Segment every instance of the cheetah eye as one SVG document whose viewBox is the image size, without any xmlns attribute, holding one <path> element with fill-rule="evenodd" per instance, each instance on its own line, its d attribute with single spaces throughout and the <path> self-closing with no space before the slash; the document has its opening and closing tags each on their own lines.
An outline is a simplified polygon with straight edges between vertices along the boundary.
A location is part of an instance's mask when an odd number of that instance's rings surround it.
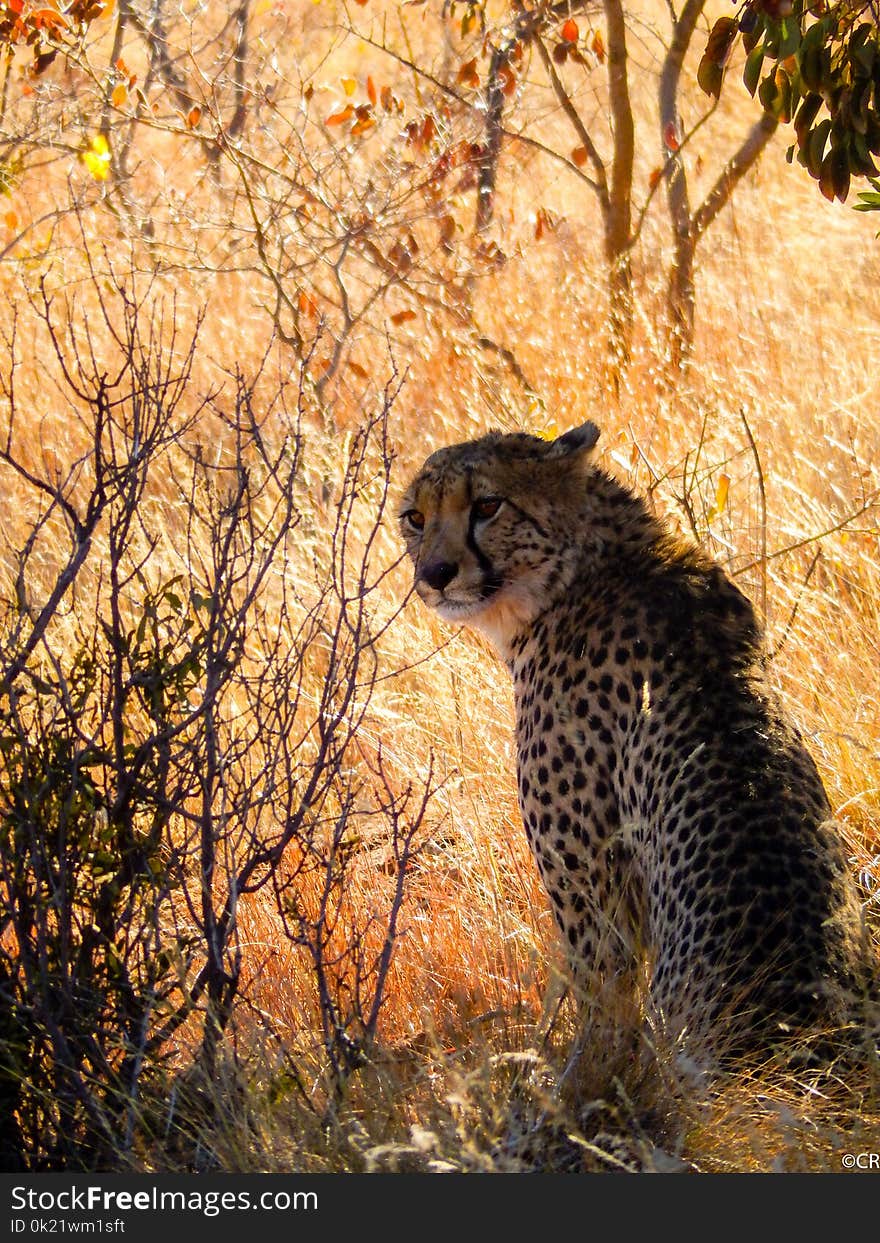
<svg viewBox="0 0 880 1243">
<path fill-rule="evenodd" d="M 415 531 L 420 532 L 424 529 L 425 523 L 425 515 L 416 509 L 412 509 L 401 514 L 401 522 Z"/>
<path fill-rule="evenodd" d="M 494 497 L 485 497 L 475 501 L 472 508 L 472 512 L 475 519 L 482 521 L 489 520 L 497 514 L 502 504 L 502 498 Z"/>
</svg>

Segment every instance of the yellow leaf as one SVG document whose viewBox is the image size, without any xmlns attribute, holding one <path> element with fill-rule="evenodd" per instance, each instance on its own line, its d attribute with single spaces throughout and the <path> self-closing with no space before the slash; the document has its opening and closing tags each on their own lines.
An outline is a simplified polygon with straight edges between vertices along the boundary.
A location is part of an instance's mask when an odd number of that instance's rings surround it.
<svg viewBox="0 0 880 1243">
<path fill-rule="evenodd" d="M 114 89 L 111 96 L 111 102 L 114 107 L 119 108 L 126 102 L 128 95 L 127 86 L 123 83 L 119 83 Z"/>
<path fill-rule="evenodd" d="M 719 515 L 723 512 L 727 503 L 730 480 L 726 474 L 721 474 L 719 477 L 715 501 L 715 509 Z"/>
<path fill-rule="evenodd" d="M 341 83 L 345 93 L 349 97 L 353 95 L 356 89 L 357 84 L 355 79 L 350 77 L 342 77 Z"/>
<path fill-rule="evenodd" d="M 106 181 L 109 175 L 111 158 L 109 145 L 106 136 L 99 133 L 92 138 L 88 148 L 80 154 L 80 159 L 94 179 L 100 181 Z"/>
</svg>

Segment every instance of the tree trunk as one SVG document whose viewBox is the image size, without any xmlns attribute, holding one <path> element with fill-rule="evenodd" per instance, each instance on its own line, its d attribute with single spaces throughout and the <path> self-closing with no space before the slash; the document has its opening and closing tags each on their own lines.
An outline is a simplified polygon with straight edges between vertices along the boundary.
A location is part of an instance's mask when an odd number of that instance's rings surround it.
<svg viewBox="0 0 880 1243">
<path fill-rule="evenodd" d="M 486 88 L 486 103 L 485 142 L 479 170 L 477 194 L 476 233 L 483 233 L 487 231 L 493 219 L 496 183 L 502 143 L 504 98 L 501 71 L 508 63 L 511 47 L 507 45 L 500 48 L 493 48 Z"/>
<path fill-rule="evenodd" d="M 696 241 L 686 179 L 681 154 L 674 154 L 667 180 L 667 200 L 673 235 L 673 258 L 667 290 L 667 310 L 670 363 L 676 371 L 686 365 L 692 353 L 695 315 L 694 260 Z M 659 91 L 659 105 L 662 147 L 665 159 L 681 137 L 678 103 L 678 88 L 683 65 L 697 21 L 704 8 L 705 0 L 688 0 L 680 16 L 674 23 L 672 40 L 662 67 Z"/>
<path fill-rule="evenodd" d="M 622 0 L 604 0 L 608 46 L 608 75 L 613 143 L 613 155 L 609 182 L 607 207 L 604 213 L 605 239 L 605 255 L 608 268 L 609 298 L 608 333 L 613 364 L 617 373 L 629 362 L 633 322 L 632 280 L 630 253 L 632 222 L 631 200 L 634 156 L 634 124 L 628 84 L 626 26 Z"/>
</svg>

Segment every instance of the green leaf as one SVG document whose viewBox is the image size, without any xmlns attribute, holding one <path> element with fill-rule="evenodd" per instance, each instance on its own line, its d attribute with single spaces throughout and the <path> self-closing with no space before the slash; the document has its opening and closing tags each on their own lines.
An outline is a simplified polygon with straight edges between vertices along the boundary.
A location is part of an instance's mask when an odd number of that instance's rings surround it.
<svg viewBox="0 0 880 1243">
<path fill-rule="evenodd" d="M 780 44 L 777 59 L 784 60 L 795 54 L 801 45 L 802 35 L 798 21 L 793 17 L 781 19 L 780 26 Z"/>
<path fill-rule="evenodd" d="M 777 95 L 774 107 L 775 115 L 784 123 L 790 122 L 792 110 L 792 85 L 788 74 L 785 69 L 778 67 L 775 73 L 775 80 L 777 91 Z"/>
<path fill-rule="evenodd" d="M 722 16 L 716 20 L 709 35 L 704 56 L 722 68 L 726 65 L 729 58 L 733 43 L 738 32 L 738 25 L 735 19 L 728 16 Z"/>
<path fill-rule="evenodd" d="M 803 35 L 799 55 L 799 59 L 812 50 L 822 47 L 833 30 L 834 21 L 828 17 L 824 17 L 809 26 Z"/>
<path fill-rule="evenodd" d="M 824 118 L 810 133 L 807 151 L 807 166 L 812 176 L 818 177 L 825 150 L 826 143 L 831 130 L 832 124 L 830 118 Z"/>
<path fill-rule="evenodd" d="M 743 73 L 743 81 L 750 95 L 754 97 L 759 81 L 764 58 L 764 46 L 762 42 L 754 48 L 747 57 Z"/>
<path fill-rule="evenodd" d="M 755 14 L 754 24 L 751 28 L 743 30 L 743 35 L 742 40 L 744 49 L 747 55 L 753 50 L 763 35 L 765 30 L 765 19 L 763 14 Z"/>
<path fill-rule="evenodd" d="M 700 61 L 697 74 L 698 85 L 709 97 L 719 98 L 724 74 L 723 68 L 713 60 L 708 57 L 708 53 L 705 53 Z"/>
<path fill-rule="evenodd" d="M 761 82 L 758 91 L 758 97 L 761 104 L 767 112 L 776 115 L 778 95 L 779 94 L 775 75 L 766 78 Z"/>
<path fill-rule="evenodd" d="M 821 162 L 819 174 L 819 188 L 824 197 L 830 201 L 836 198 L 844 202 L 849 192 L 851 178 L 847 148 L 841 147 L 831 149 Z"/>
<path fill-rule="evenodd" d="M 878 170 L 867 149 L 864 136 L 857 131 L 850 135 L 849 166 L 851 173 L 860 176 L 868 177 L 877 174 Z"/>
<path fill-rule="evenodd" d="M 799 146 L 803 147 L 807 139 L 810 129 L 820 110 L 823 102 L 821 95 L 813 92 L 804 99 L 794 119 L 794 127 Z"/>
</svg>

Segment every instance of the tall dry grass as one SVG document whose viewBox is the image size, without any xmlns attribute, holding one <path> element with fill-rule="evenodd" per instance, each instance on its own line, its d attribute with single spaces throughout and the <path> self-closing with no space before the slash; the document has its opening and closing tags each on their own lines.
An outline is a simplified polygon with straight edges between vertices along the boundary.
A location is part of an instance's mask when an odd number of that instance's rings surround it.
<svg viewBox="0 0 880 1243">
<path fill-rule="evenodd" d="M 306 510 L 313 533 L 302 558 L 320 557 L 327 491 L 337 477 L 345 440 L 395 366 L 406 377 L 392 414 L 399 486 L 433 448 L 498 427 L 547 431 L 594 418 L 602 428 L 600 459 L 633 488 L 648 490 L 669 521 L 703 542 L 765 609 L 772 675 L 819 765 L 855 871 L 880 886 L 880 531 L 876 498 L 880 482 L 880 252 L 870 219 L 822 200 L 802 170 L 786 166 L 781 134 L 708 235 L 699 254 L 697 346 L 689 371 L 670 388 L 662 373 L 662 281 L 669 250 L 661 196 L 653 204 L 637 261 L 637 332 L 633 361 L 617 393 L 608 389 L 603 350 L 604 289 L 595 205 L 563 170 L 513 145 L 505 157 L 495 233 L 507 259 L 476 282 L 474 304 L 482 333 L 513 349 L 532 394 L 470 333 L 427 311 L 381 335 L 381 317 L 354 334 L 353 354 L 368 377 L 343 372 L 307 432 Z M 512 698 L 507 674 L 479 638 L 451 631 L 415 602 L 383 639 L 382 673 L 363 738 L 369 747 L 380 744 L 399 776 L 426 772 L 432 752 L 444 783 L 429 812 L 428 842 L 409 890 L 374 1062 L 351 1082 L 345 1109 L 329 1136 L 286 1074 L 280 1046 L 293 1051 L 304 1082 L 321 1078 L 319 1028 L 306 960 L 284 940 L 270 904 L 251 901 L 242 912 L 249 1008 L 236 1037 L 251 1069 L 249 1104 L 220 1114 L 205 1142 L 226 1168 L 372 1169 L 679 1168 L 726 1170 L 839 1168 L 839 1152 L 880 1147 L 876 1103 L 865 1089 L 787 1072 L 768 1082 L 757 1068 L 715 1093 L 671 1061 L 647 1078 L 624 1049 L 609 1070 L 590 1044 L 572 1058 L 576 1021 L 563 994 L 565 970 L 548 907 L 521 830 L 513 781 Z M 8 329 L 17 308 L 19 343 L 34 345 L 18 377 L 18 402 L 30 410 L 29 462 L 49 472 L 76 456 L 82 435 L 59 396 L 56 360 L 41 351 L 27 299 L 41 277 L 97 317 L 88 266 L 156 267 L 158 293 L 176 295 L 183 328 L 204 308 L 191 401 L 227 381 L 229 367 L 255 372 L 271 338 L 265 291 L 249 264 L 220 263 L 225 186 L 213 183 L 200 149 L 159 131 L 146 140 L 135 177 L 155 190 L 156 239 L 147 245 L 108 213 L 107 196 L 85 170 L 62 159 L 23 177 L 10 200 L 21 224 L 76 201 L 79 213 L 31 230 L 4 254 L 1 323 Z M 372 73 L 410 99 L 414 84 L 402 67 L 343 34 L 343 6 L 296 3 L 260 11 L 260 40 L 276 48 L 288 81 L 311 78 L 328 113 L 342 76 Z M 6 580 L 32 514 L 4 474 L 0 534 Z M 712 124 L 702 173 L 754 107 L 733 81 Z M 355 872 L 356 901 L 364 911 L 385 900 L 386 877 L 368 854 Z M 169 569 L 187 515 L 166 510 Z M 375 554 L 391 566 L 401 552 L 389 525 Z M 392 598 L 409 590 L 402 564 L 387 579 Z M 431 50 L 437 21 L 425 15 L 418 48 Z M 177 1157 L 158 1148 L 143 1160 L 168 1169 Z M 727 504 L 714 517 L 721 474 L 730 478 Z M 535 216 L 549 211 L 555 226 L 536 238 Z M 646 1 L 645 21 L 660 26 L 663 7 Z M 636 92 L 643 122 L 651 101 L 639 78 Z M 203 262 L 186 248 L 201 225 Z M 657 50 L 646 36 L 641 63 L 649 70 Z M 655 161 L 647 143 L 638 154 L 642 175 Z M 364 175 L 353 150 L 352 177 Z"/>
</svg>

